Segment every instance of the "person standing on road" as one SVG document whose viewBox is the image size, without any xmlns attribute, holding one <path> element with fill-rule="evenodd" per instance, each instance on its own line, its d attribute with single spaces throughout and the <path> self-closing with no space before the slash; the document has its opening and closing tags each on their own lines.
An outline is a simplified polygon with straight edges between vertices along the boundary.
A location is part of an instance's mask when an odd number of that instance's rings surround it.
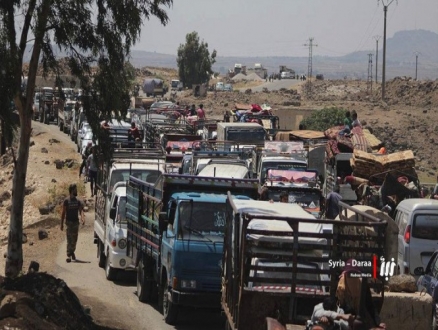
<svg viewBox="0 0 438 330">
<path fill-rule="evenodd" d="M 63 205 L 61 217 L 61 224 L 60 228 L 63 232 L 64 222 L 65 221 L 67 229 L 66 231 L 67 241 L 67 257 L 66 262 L 76 261 L 75 251 L 78 237 L 79 225 L 79 214 L 81 217 L 81 222 L 83 226 L 85 224 L 84 205 L 82 201 L 77 198 L 77 188 L 76 184 L 71 184 L 69 187 L 69 197 L 64 200 Z"/>
<path fill-rule="evenodd" d="M 88 178 L 90 182 L 91 194 L 92 198 L 95 194 L 95 183 L 97 179 L 97 173 L 98 169 L 97 160 L 97 155 L 96 146 L 94 146 L 93 145 L 91 154 L 88 156 L 87 161 L 88 174 Z"/>
</svg>

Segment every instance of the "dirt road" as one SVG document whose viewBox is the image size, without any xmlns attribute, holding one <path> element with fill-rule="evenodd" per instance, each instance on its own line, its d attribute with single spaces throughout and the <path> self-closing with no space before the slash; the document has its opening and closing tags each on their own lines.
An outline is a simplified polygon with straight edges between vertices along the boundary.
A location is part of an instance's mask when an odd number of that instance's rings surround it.
<svg viewBox="0 0 438 330">
<path fill-rule="evenodd" d="M 199 311 L 192 311 L 182 312 L 179 324 L 175 327 L 165 324 L 162 316 L 157 310 L 157 306 L 153 306 L 139 302 L 135 293 L 136 289 L 135 276 L 134 272 L 120 276 L 118 281 L 114 282 L 107 281 L 104 274 L 104 270 L 98 267 L 96 252 L 97 248 L 93 241 L 93 229 L 94 213 L 92 209 L 86 215 L 86 223 L 80 230 L 76 255 L 79 261 L 66 264 L 66 243 L 64 239 L 57 239 L 57 246 L 53 245 L 48 249 L 33 249 L 33 260 L 52 260 L 52 264 L 42 271 L 48 270 L 55 276 L 64 280 L 67 284 L 78 296 L 82 303 L 90 308 L 92 317 L 100 324 L 120 329 L 140 329 L 144 330 L 161 329 L 185 329 L 189 330 L 218 329 L 223 329 L 224 322 L 220 315 L 220 312 L 214 313 Z M 47 132 L 46 140 L 49 136 L 58 140 L 67 148 L 74 148 L 74 143 L 53 124 L 49 126 L 34 122 L 34 127 Z M 51 235 L 59 237 L 65 237 L 65 232 L 61 232 L 55 222 L 55 227 L 51 228 Z M 86 196 L 90 195 L 89 186 L 87 186 Z"/>
</svg>

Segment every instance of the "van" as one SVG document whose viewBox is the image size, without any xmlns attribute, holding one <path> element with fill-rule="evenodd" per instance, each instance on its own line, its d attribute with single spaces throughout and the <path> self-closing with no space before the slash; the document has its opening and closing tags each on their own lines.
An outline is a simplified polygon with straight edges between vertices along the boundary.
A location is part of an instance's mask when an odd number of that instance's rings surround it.
<svg viewBox="0 0 438 330">
<path fill-rule="evenodd" d="M 438 244 L 438 200 L 424 199 L 415 198 L 417 199 L 406 199 L 400 202 L 396 208 L 395 221 L 399 229 L 398 240 L 398 257 L 397 263 L 399 274 L 414 274 L 414 269 L 418 267 L 425 269 L 432 255 L 437 248 Z"/>
<path fill-rule="evenodd" d="M 284 79 L 289 79 L 293 78 L 293 76 L 291 72 L 288 72 L 284 71 L 286 72 L 281 72 L 281 78 Z"/>
</svg>

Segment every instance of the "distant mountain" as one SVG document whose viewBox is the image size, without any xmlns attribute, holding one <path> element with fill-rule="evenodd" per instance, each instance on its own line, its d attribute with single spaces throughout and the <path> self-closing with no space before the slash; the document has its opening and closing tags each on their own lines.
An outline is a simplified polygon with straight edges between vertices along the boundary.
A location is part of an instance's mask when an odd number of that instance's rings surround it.
<svg viewBox="0 0 438 330">
<path fill-rule="evenodd" d="M 398 31 L 393 37 L 387 39 L 386 74 L 387 80 L 399 76 L 415 76 L 416 57 L 414 53 L 418 51 L 418 79 L 438 79 L 438 34 L 430 31 L 422 30 Z M 344 78 L 355 79 L 368 79 L 368 54 L 373 53 L 373 79 L 375 75 L 375 49 L 371 50 L 356 52 L 340 57 L 316 56 L 312 58 L 313 75 L 322 74 L 327 78 L 334 79 Z M 249 68 L 254 67 L 254 63 L 260 63 L 268 69 L 268 73 L 279 72 L 279 65 L 285 65 L 300 74 L 308 74 L 308 57 L 228 57 L 218 56 L 213 67 L 214 71 L 224 74 L 237 63 L 245 65 Z M 176 55 L 163 54 L 151 52 L 132 50 L 130 62 L 136 67 L 160 67 L 177 68 Z M 381 79 L 381 75 L 383 59 L 383 41 L 379 40 L 378 79 Z M 63 56 L 62 52 L 57 55 Z"/>
</svg>

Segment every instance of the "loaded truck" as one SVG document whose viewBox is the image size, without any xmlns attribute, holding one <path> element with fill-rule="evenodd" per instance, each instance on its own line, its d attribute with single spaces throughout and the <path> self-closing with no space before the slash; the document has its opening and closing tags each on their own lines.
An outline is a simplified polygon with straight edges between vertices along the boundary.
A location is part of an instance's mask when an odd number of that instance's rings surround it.
<svg viewBox="0 0 438 330">
<path fill-rule="evenodd" d="M 154 185 L 131 176 L 127 188 L 127 215 L 128 231 L 127 256 L 134 261 L 137 268 L 137 291 L 138 299 L 143 302 L 158 302 L 159 309 L 163 314 L 166 323 L 173 324 L 177 322 L 178 312 L 181 307 L 220 309 L 221 275 L 223 240 L 224 235 L 227 191 L 232 199 L 248 199 L 257 197 L 257 181 L 248 179 L 213 178 L 172 174 L 163 174 Z"/>
<path fill-rule="evenodd" d="M 95 210 L 94 233 L 94 243 L 97 244 L 97 253 L 99 266 L 105 269 L 105 275 L 108 280 L 115 280 L 119 271 L 134 269 L 132 260 L 126 256 L 127 230 L 125 207 L 126 205 L 126 183 L 131 175 L 153 185 L 163 171 L 165 167 L 165 154 L 163 149 L 145 148 L 141 149 L 115 148 L 112 153 L 112 161 L 106 162 L 98 173 Z"/>
<path fill-rule="evenodd" d="M 254 145 L 259 146 L 263 146 L 266 139 L 267 133 L 263 126 L 256 123 L 230 123 L 225 122 L 221 123 L 217 123 L 217 141 L 231 141 L 242 144 Z"/>
<path fill-rule="evenodd" d="M 388 222 L 381 216 L 369 214 L 340 202 L 340 206 L 342 210 L 340 220 L 317 219 L 296 204 L 272 203 L 265 201 L 238 200 L 229 195 L 227 201 L 222 272 L 222 308 L 226 317 L 226 329 L 239 329 L 266 330 L 266 318 L 275 318 L 286 330 L 286 325 L 305 325 L 311 317 L 314 306 L 322 302 L 327 296 L 335 297 L 339 276 L 346 264 L 350 263 L 362 268 L 360 283 L 361 291 L 371 287 L 372 299 L 377 310 L 380 311 L 384 296 L 384 279 L 377 270 L 381 265 L 380 256 L 390 257 L 385 247 L 396 244 L 396 234 L 387 235 Z M 357 315 L 364 316 L 364 304 L 361 299 Z"/>
</svg>

